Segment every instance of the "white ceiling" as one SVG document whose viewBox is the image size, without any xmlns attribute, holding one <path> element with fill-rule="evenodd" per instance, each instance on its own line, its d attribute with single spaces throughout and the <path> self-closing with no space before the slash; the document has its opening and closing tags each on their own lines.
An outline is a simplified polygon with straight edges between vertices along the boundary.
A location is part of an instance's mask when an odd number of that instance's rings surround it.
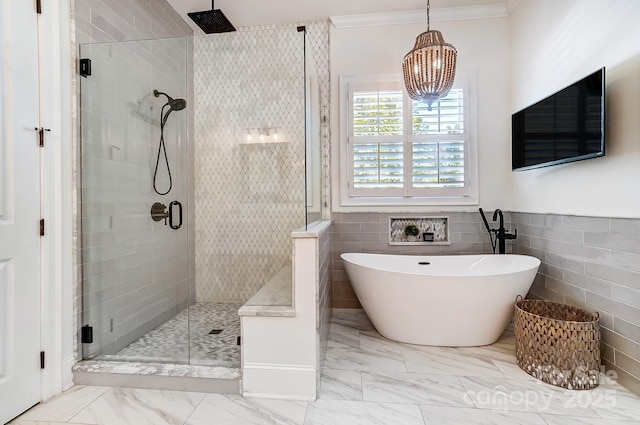
<svg viewBox="0 0 640 425">
<path fill-rule="evenodd" d="M 353 15 L 420 10 L 426 9 L 426 1 L 422 0 L 215 0 L 215 9 L 221 9 L 227 17 L 236 27 L 302 22 L 325 20 L 330 16 Z M 431 9 L 464 8 L 474 6 L 500 5 L 510 11 L 517 6 L 520 0 L 431 0 Z M 169 3 L 197 33 L 203 33 L 187 15 L 187 12 L 210 10 L 212 5 L 211 0 L 168 0 Z"/>
</svg>

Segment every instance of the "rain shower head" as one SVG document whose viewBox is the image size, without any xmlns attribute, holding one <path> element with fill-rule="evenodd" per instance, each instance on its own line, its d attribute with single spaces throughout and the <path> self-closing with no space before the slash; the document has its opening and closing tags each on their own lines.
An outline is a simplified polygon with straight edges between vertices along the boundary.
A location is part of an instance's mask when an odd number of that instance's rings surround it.
<svg viewBox="0 0 640 425">
<path fill-rule="evenodd" d="M 220 9 L 215 9 L 214 4 L 214 0 L 212 0 L 212 10 L 197 12 L 191 12 L 186 14 L 207 34 L 229 32 L 237 31 L 236 29 L 226 17 Z"/>
<path fill-rule="evenodd" d="M 159 92 L 159 91 L 155 89 L 153 93 L 155 97 L 160 97 L 158 96 L 162 95 L 166 96 L 168 100 L 167 104 L 169 105 L 170 109 L 174 111 L 178 111 L 182 110 L 186 108 L 186 100 L 184 99 L 174 99 L 167 94 L 163 92 Z"/>
</svg>

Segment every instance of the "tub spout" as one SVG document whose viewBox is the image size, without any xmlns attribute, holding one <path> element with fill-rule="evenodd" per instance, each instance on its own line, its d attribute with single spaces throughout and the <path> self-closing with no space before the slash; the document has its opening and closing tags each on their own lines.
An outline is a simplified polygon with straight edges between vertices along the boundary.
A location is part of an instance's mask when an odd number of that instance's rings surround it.
<svg viewBox="0 0 640 425">
<path fill-rule="evenodd" d="M 499 209 L 495 209 L 493 216 L 493 221 L 496 221 L 499 215 L 499 228 L 497 229 L 496 236 L 498 242 L 499 254 L 506 254 L 506 249 L 505 240 L 510 239 L 508 240 L 517 239 L 517 228 L 513 234 L 507 233 L 504 227 L 504 221 L 503 212 Z M 494 254 L 495 252 L 495 245 L 494 247 Z"/>
</svg>

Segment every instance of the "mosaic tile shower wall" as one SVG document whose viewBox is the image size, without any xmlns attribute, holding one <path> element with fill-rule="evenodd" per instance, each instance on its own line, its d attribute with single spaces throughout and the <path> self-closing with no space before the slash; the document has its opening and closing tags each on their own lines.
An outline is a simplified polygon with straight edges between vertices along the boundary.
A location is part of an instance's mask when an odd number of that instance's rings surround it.
<svg viewBox="0 0 640 425">
<path fill-rule="evenodd" d="M 248 29 L 234 33 L 194 37 L 195 143 L 196 302 L 244 303 L 291 260 L 291 231 L 304 225 L 305 216 L 304 73 L 304 35 L 293 25 L 274 28 Z M 326 37 L 326 23 L 319 25 L 316 37 Z M 259 131 L 268 129 L 270 134 L 263 144 L 258 136 Z M 326 99 L 328 99 L 328 62 L 326 68 Z M 273 140 L 273 129 L 278 131 L 278 140 Z M 253 140 L 247 141 L 247 131 L 252 132 Z"/>
</svg>

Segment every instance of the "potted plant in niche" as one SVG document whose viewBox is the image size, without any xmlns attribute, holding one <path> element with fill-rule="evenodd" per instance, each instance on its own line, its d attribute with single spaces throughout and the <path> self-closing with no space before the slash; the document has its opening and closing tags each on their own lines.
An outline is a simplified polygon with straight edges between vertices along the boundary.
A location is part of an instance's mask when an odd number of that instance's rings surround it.
<svg viewBox="0 0 640 425">
<path fill-rule="evenodd" d="M 415 242 L 417 239 L 418 234 L 419 236 L 419 230 L 417 226 L 413 224 L 408 224 L 410 225 L 405 226 L 404 231 L 405 234 L 408 242 Z"/>
</svg>

